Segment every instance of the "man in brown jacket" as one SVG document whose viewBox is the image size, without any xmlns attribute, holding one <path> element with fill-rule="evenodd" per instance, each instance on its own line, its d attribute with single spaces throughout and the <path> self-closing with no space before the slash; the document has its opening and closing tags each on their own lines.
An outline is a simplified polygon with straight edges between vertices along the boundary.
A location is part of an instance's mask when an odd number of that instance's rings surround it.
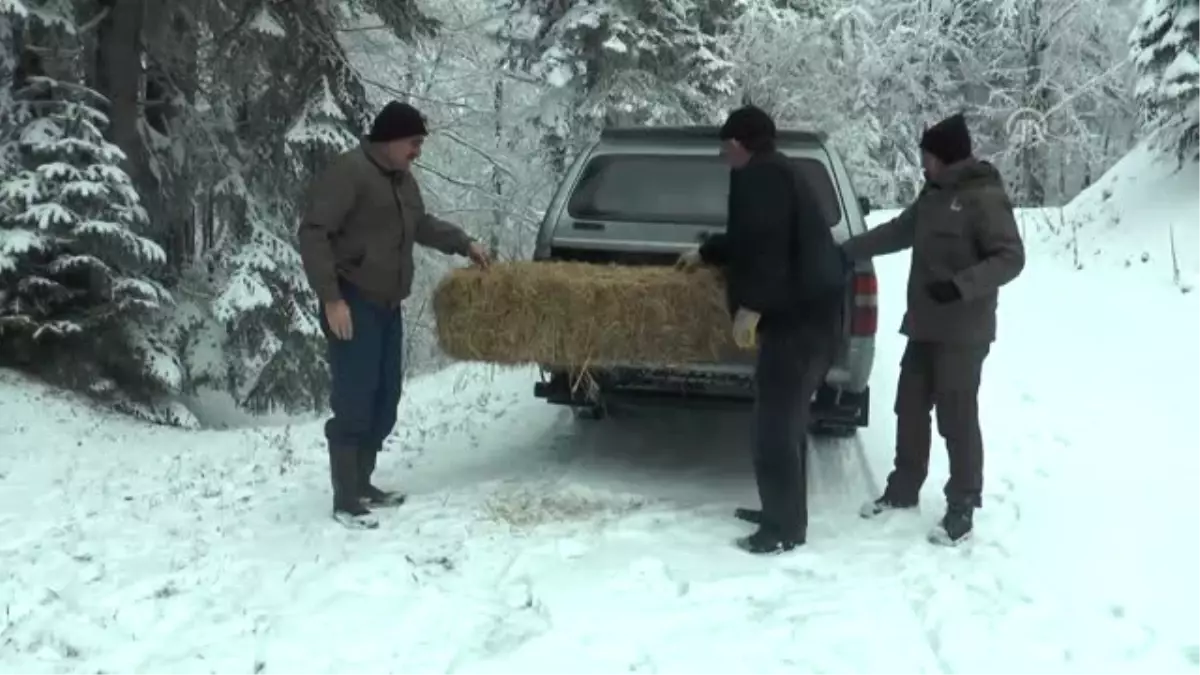
<svg viewBox="0 0 1200 675">
<path fill-rule="evenodd" d="M 931 410 L 936 407 L 937 427 L 946 444 L 949 456 L 950 476 L 945 488 L 947 510 L 929 540 L 953 546 L 972 532 L 974 508 L 980 508 L 983 477 L 983 447 L 977 400 L 983 363 L 996 336 L 998 289 L 1017 277 L 1025 265 L 1024 249 L 1002 178 L 992 165 L 973 157 L 970 137 L 963 115 L 955 115 L 926 130 L 921 140 L 926 183 L 917 200 L 893 220 L 842 244 L 847 259 L 854 260 L 912 249 L 907 291 L 907 309 L 900 331 L 909 338 L 902 360 L 895 404 L 897 426 L 895 463 L 882 496 L 863 507 L 862 517 L 872 517 L 891 509 L 915 507 L 928 470 L 931 441 Z"/>
<path fill-rule="evenodd" d="M 368 506 L 396 506 L 404 502 L 404 494 L 380 490 L 370 482 L 379 450 L 395 426 L 402 385 L 402 303 L 410 293 L 414 270 L 413 247 L 417 243 L 446 253 L 466 256 L 482 267 L 489 263 L 485 250 L 458 227 L 428 214 L 410 164 L 419 157 L 427 131 L 423 117 L 413 106 L 393 101 L 378 114 L 364 143 L 338 156 L 312 185 L 299 233 L 300 251 L 307 278 L 321 304 L 321 323 L 328 342 L 333 416 L 325 425 L 330 461 L 334 518 L 350 528 L 371 529 L 379 525 Z"/>
</svg>

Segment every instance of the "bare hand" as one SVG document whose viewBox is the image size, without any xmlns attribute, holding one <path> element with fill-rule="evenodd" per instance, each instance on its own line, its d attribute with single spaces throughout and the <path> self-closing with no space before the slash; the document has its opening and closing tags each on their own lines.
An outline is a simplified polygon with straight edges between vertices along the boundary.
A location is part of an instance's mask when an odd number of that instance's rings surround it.
<svg viewBox="0 0 1200 675">
<path fill-rule="evenodd" d="M 353 329 L 350 308 L 344 300 L 341 299 L 325 303 L 325 315 L 331 331 L 336 337 L 342 340 L 350 340 L 353 336 Z"/>
<path fill-rule="evenodd" d="M 471 261 L 482 269 L 486 269 L 490 266 L 491 260 L 487 251 L 477 242 L 473 242 L 468 246 L 467 255 Z"/>
</svg>

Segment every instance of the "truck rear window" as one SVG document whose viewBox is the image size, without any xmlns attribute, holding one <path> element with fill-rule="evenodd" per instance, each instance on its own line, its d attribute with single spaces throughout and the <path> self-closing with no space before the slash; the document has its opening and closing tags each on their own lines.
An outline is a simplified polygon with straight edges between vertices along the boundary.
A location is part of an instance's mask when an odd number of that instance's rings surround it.
<svg viewBox="0 0 1200 675">
<path fill-rule="evenodd" d="M 730 169 L 719 156 L 622 155 L 597 156 L 586 166 L 568 202 L 568 214 L 575 219 L 692 224 L 706 226 L 725 225 Z M 790 158 L 793 164 L 812 190 L 830 228 L 841 220 L 838 196 L 824 163 L 810 158 Z"/>
</svg>

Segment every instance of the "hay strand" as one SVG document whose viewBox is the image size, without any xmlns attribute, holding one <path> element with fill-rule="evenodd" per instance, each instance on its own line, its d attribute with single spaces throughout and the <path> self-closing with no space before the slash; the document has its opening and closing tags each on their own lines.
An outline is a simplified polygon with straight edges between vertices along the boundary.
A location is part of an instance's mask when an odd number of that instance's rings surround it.
<svg viewBox="0 0 1200 675">
<path fill-rule="evenodd" d="M 578 368 L 621 363 L 675 365 L 719 362 L 731 349 L 730 322 L 725 303 L 723 282 L 716 271 L 706 268 L 690 273 L 664 267 L 601 265 L 582 263 L 521 261 L 494 264 L 489 270 L 457 269 L 446 276 L 433 293 L 438 339 L 442 350 L 454 359 L 508 365 L 541 364 Z"/>
</svg>

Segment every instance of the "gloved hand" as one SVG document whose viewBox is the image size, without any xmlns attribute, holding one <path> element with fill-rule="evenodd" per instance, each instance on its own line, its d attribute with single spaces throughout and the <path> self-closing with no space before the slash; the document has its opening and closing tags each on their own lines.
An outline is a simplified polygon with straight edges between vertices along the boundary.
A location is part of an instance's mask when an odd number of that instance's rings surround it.
<svg viewBox="0 0 1200 675">
<path fill-rule="evenodd" d="M 735 315 L 733 323 L 733 336 L 735 344 L 742 349 L 751 349 L 756 345 L 758 324 L 761 317 L 759 313 L 745 308 L 739 308 Z"/>
<path fill-rule="evenodd" d="M 700 252 L 699 247 L 696 247 L 680 255 L 675 264 L 676 269 L 687 271 L 691 271 L 700 266 L 703 262 Z"/>
<path fill-rule="evenodd" d="M 957 285 L 952 281 L 935 281 L 927 285 L 926 289 L 928 294 L 937 302 L 941 304 L 946 304 L 958 301 L 962 299 L 962 295 Z"/>
</svg>

